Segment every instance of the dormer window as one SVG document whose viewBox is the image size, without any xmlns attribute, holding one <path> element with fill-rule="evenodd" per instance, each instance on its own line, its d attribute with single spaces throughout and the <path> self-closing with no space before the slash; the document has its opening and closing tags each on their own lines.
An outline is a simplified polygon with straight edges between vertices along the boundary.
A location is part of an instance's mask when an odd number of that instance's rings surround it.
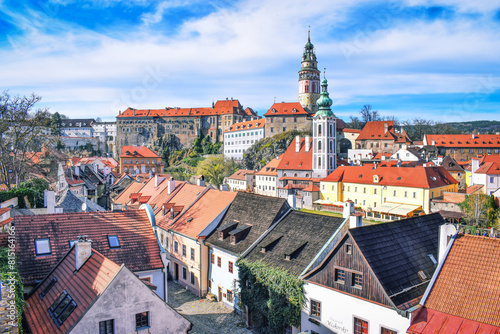
<svg viewBox="0 0 500 334">
<path fill-rule="evenodd" d="M 42 298 L 48 293 L 58 280 L 54 277 L 42 291 L 39 295 L 40 299 L 44 299 Z"/>
<path fill-rule="evenodd" d="M 121 248 L 120 243 L 117 235 L 108 235 L 108 239 L 109 247 L 112 248 Z"/>
<path fill-rule="evenodd" d="M 272 113 L 276 113 L 277 111 L 274 107 L 272 110 Z"/>
</svg>

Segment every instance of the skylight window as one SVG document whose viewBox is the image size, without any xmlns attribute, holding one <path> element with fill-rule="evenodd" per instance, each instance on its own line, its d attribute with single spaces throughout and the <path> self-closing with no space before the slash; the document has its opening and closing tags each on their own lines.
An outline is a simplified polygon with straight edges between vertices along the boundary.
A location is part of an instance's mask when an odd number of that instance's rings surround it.
<svg viewBox="0 0 500 334">
<path fill-rule="evenodd" d="M 42 300 L 43 298 L 51 289 L 55 284 L 57 282 L 57 278 L 54 277 L 49 283 L 43 290 L 39 295 L 39 296 Z"/>
<path fill-rule="evenodd" d="M 109 235 L 108 238 L 109 247 L 112 248 L 121 248 L 120 243 L 117 235 Z"/>
<path fill-rule="evenodd" d="M 50 239 L 49 238 L 45 238 L 43 239 L 36 239 L 35 241 L 35 245 L 36 255 L 50 255 L 51 253 Z"/>
<path fill-rule="evenodd" d="M 58 327 L 65 321 L 78 305 L 75 302 L 67 292 L 63 291 L 56 300 L 51 306 L 48 310 L 51 316 Z"/>
</svg>

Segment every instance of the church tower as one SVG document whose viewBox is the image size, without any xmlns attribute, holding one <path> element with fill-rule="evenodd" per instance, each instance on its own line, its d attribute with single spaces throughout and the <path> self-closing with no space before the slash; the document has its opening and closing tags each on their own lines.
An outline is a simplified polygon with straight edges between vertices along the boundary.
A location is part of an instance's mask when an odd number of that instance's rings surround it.
<svg viewBox="0 0 500 334">
<path fill-rule="evenodd" d="M 304 52 L 302 57 L 301 68 L 299 72 L 299 92 L 298 97 L 300 105 L 309 113 L 315 113 L 317 110 L 316 102 L 320 95 L 320 72 L 317 68 L 317 60 L 314 51 L 314 46 L 310 40 L 310 31 L 308 31 L 308 41 L 305 46 Z"/>
<path fill-rule="evenodd" d="M 336 118 L 330 108 L 333 103 L 332 99 L 329 98 L 329 94 L 327 90 L 328 85 L 326 77 L 322 80 L 321 87 L 322 91 L 319 98 L 316 103 L 318 110 L 313 119 L 313 178 L 324 178 L 336 169 L 337 158 L 336 151 Z"/>
</svg>

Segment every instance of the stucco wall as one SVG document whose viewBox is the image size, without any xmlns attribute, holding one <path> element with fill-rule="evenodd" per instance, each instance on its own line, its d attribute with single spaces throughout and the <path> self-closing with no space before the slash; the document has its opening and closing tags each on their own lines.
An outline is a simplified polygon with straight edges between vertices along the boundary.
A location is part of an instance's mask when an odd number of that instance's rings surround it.
<svg viewBox="0 0 500 334">
<path fill-rule="evenodd" d="M 95 334 L 99 333 L 99 322 L 107 320 L 114 319 L 114 333 L 186 333 L 190 325 L 188 321 L 166 304 L 131 272 L 127 268 L 123 267 L 104 292 L 97 300 L 77 324 L 70 333 L 78 333 Z M 149 311 L 149 328 L 137 332 L 135 324 L 135 314 Z"/>
<path fill-rule="evenodd" d="M 235 296 L 237 291 L 238 283 L 237 284 L 238 276 L 238 268 L 236 264 L 237 257 L 219 248 L 209 247 L 209 258 L 211 258 L 211 254 L 214 254 L 214 264 L 209 263 L 209 272 L 208 279 L 211 280 L 211 288 L 210 290 L 214 296 L 218 299 L 218 292 L 219 286 L 222 290 L 223 294 L 226 294 L 226 297 L 223 296 L 222 301 L 225 305 L 231 308 L 235 305 L 237 309 L 237 300 Z M 227 301 L 227 292 L 228 289 L 233 292 L 233 303 Z M 233 262 L 233 273 L 229 273 L 229 261 Z M 217 257 L 221 257 L 221 267 L 218 267 Z"/>
<path fill-rule="evenodd" d="M 354 317 L 368 321 L 368 334 L 380 334 L 382 327 L 402 333 L 405 333 L 410 324 L 410 318 L 406 318 L 398 314 L 395 310 L 338 292 L 312 284 L 307 283 L 304 285 L 306 305 L 302 310 L 301 315 L 301 331 L 312 330 L 318 333 L 323 334 L 339 333 L 346 334 L 354 333 Z M 315 320 L 321 322 L 319 326 L 309 321 L 310 317 L 310 298 L 321 302 L 321 317 Z"/>
</svg>

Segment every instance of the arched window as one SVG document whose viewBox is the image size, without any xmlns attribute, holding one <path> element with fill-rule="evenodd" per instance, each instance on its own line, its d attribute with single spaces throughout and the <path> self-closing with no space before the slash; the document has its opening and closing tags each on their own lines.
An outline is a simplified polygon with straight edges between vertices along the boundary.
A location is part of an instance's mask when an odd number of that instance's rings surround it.
<svg viewBox="0 0 500 334">
<path fill-rule="evenodd" d="M 318 168 L 321 168 L 321 157 L 318 157 Z"/>
<path fill-rule="evenodd" d="M 318 142 L 318 152 L 321 152 L 322 148 L 322 142 L 320 139 Z"/>
<path fill-rule="evenodd" d="M 299 175 L 296 173 L 294 173 L 294 177 L 297 177 Z"/>
<path fill-rule="evenodd" d="M 322 129 L 321 124 L 318 124 L 318 135 L 321 135 L 322 133 Z"/>
</svg>

